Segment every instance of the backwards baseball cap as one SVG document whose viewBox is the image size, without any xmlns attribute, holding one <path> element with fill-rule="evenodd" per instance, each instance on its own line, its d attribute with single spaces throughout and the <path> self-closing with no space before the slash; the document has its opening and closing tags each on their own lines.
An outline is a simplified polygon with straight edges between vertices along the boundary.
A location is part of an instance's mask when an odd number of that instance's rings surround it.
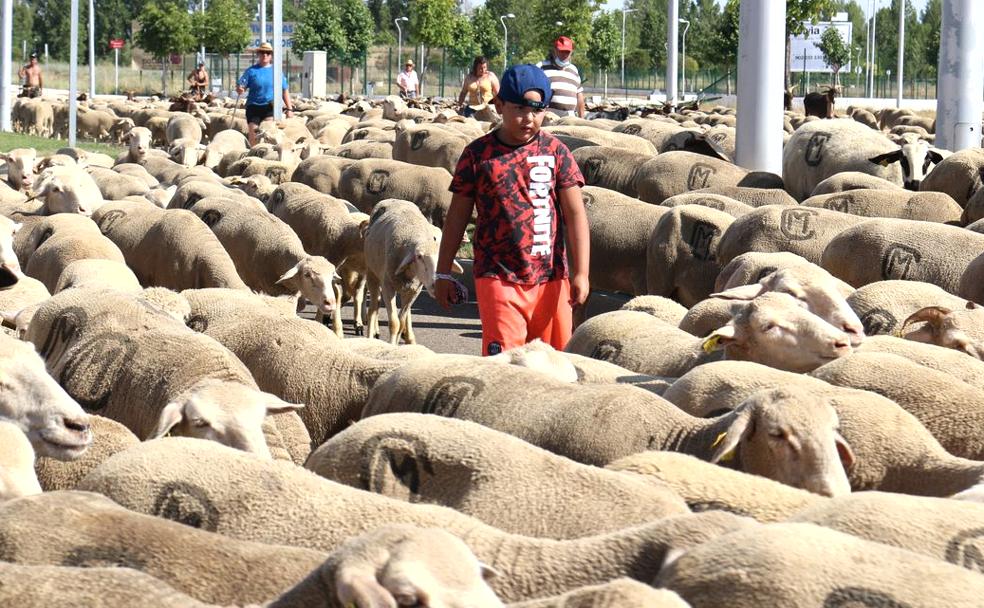
<svg viewBox="0 0 984 608">
<path fill-rule="evenodd" d="M 574 43 L 569 37 L 561 36 L 554 41 L 554 49 L 561 51 L 574 51 Z"/>
<path fill-rule="evenodd" d="M 550 80 L 541 68 L 531 64 L 523 64 L 510 67 L 501 77 L 498 96 L 503 101 L 531 107 L 535 109 L 544 109 L 548 106 L 552 96 Z M 538 102 L 525 99 L 524 94 L 531 90 L 539 91 L 542 97 L 542 101 Z"/>
<path fill-rule="evenodd" d="M 38 54 L 37 52 L 33 52 L 28 56 L 31 58 L 38 58 Z"/>
</svg>

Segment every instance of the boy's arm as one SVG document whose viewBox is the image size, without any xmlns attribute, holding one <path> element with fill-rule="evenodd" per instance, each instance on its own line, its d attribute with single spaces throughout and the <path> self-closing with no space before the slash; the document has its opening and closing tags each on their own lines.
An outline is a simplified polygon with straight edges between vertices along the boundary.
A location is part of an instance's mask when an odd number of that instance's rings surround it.
<svg viewBox="0 0 984 608">
<path fill-rule="evenodd" d="M 575 307 L 582 306 L 588 297 L 589 289 L 588 272 L 589 268 L 590 244 L 590 232 L 580 187 L 574 186 L 559 191 L 559 199 L 566 227 L 565 238 L 571 261 L 570 281 L 571 285 L 571 305 Z"/>
<path fill-rule="evenodd" d="M 452 263 L 460 245 L 474 207 L 474 199 L 460 194 L 454 194 L 444 221 L 437 265 L 436 272 L 440 274 L 450 274 Z M 452 288 L 450 281 L 439 279 L 435 283 L 435 293 L 438 304 L 445 309 L 450 309 Z"/>
</svg>

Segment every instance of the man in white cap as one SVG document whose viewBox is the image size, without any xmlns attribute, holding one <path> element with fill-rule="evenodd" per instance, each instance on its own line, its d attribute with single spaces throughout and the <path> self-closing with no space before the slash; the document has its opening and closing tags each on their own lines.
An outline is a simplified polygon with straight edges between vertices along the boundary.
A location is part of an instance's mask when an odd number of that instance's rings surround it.
<svg viewBox="0 0 984 608">
<path fill-rule="evenodd" d="M 417 74 L 414 69 L 414 63 L 412 59 L 407 59 L 404 70 L 398 76 L 397 83 L 400 90 L 401 96 L 412 99 L 420 96 L 420 83 Z"/>
<path fill-rule="evenodd" d="M 257 63 L 247 68 L 237 82 L 237 93 L 241 95 L 245 90 L 249 91 L 246 102 L 246 117 L 248 129 L 248 139 L 251 146 L 255 145 L 256 130 L 260 123 L 273 117 L 273 46 L 269 43 L 264 41 L 256 50 L 258 57 Z M 282 89 L 285 116 L 291 117 L 293 113 L 286 76 L 283 74 Z"/>
</svg>

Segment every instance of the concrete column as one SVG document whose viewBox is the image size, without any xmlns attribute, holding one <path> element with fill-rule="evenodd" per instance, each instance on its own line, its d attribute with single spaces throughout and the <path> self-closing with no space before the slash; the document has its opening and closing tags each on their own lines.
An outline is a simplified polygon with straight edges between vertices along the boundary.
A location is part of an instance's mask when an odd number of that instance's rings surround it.
<svg viewBox="0 0 984 608">
<path fill-rule="evenodd" d="M 943 0 L 938 73 L 939 83 L 937 102 L 936 146 L 954 151 L 981 146 L 981 116 L 984 103 L 981 96 L 984 89 L 984 38 L 980 30 L 984 21 L 984 3 L 979 0 Z"/>
<path fill-rule="evenodd" d="M 68 146 L 73 148 L 76 144 L 77 114 L 78 76 L 78 36 L 79 0 L 71 0 L 70 53 L 69 94 L 69 105 Z"/>
<path fill-rule="evenodd" d="M 282 0 L 274 0 L 273 5 L 273 59 L 274 119 L 279 121 L 282 117 L 282 108 L 283 104 L 282 95 L 282 79 L 283 59 L 282 36 Z"/>
<path fill-rule="evenodd" d="M 785 3 L 772 0 L 743 0 L 740 9 L 740 35 L 739 39 L 736 153 L 736 163 L 749 170 L 764 171 L 782 175 L 783 117 L 783 90 L 785 43 L 784 39 L 786 10 Z"/>
<path fill-rule="evenodd" d="M 0 77 L 0 112 L 0 130 L 8 132 L 12 131 L 11 114 L 11 100 L 14 94 L 11 80 L 12 64 L 12 14 L 13 0 L 3 0 L 2 9 L 2 34 L 0 34 L 0 69 L 2 73 Z"/>
<path fill-rule="evenodd" d="M 679 0 L 668 0 L 667 19 L 667 60 L 666 83 L 666 98 L 668 102 L 675 103 L 678 95 L 678 80 L 679 76 L 678 53 Z"/>
</svg>

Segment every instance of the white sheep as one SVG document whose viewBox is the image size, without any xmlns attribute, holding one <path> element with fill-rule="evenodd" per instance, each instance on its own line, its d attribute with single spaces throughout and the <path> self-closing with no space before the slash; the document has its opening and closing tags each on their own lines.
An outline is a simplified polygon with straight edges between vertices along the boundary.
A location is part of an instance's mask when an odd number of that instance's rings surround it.
<svg viewBox="0 0 984 608">
<path fill-rule="evenodd" d="M 0 502 L 29 495 L 40 494 L 42 490 L 34 469 L 35 454 L 32 445 L 20 428 L 12 423 L 0 419 Z"/>
<path fill-rule="evenodd" d="M 40 174 L 37 186 L 35 190 L 35 197 L 42 199 L 44 203 L 44 209 L 47 214 L 64 213 L 77 213 L 89 216 L 103 204 L 103 197 L 95 181 L 85 170 L 78 166 L 53 166 L 46 169 Z"/>
<path fill-rule="evenodd" d="M 12 188 L 19 191 L 30 190 L 34 181 L 34 177 L 35 165 L 37 161 L 37 151 L 33 148 L 17 148 L 6 153 L 0 154 L 0 159 L 6 163 L 7 171 L 7 180 Z"/>
</svg>

